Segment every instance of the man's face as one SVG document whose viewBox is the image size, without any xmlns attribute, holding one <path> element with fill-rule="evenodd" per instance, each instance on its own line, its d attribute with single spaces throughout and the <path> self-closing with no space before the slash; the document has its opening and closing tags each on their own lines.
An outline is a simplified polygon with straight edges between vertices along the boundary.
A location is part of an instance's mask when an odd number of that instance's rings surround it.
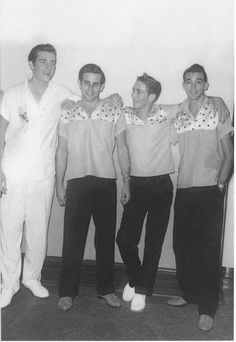
<svg viewBox="0 0 236 342">
<path fill-rule="evenodd" d="M 39 81 L 48 83 L 52 78 L 54 75 L 56 68 L 56 58 L 55 54 L 49 52 L 43 51 L 39 51 L 36 59 L 34 65 L 30 60 L 29 65 L 33 73 L 33 76 Z"/>
<path fill-rule="evenodd" d="M 150 102 L 150 94 L 148 93 L 146 85 L 142 82 L 140 81 L 136 81 L 133 87 L 132 96 L 133 103 L 133 107 L 136 109 L 142 109 L 146 107 Z"/>
<path fill-rule="evenodd" d="M 208 88 L 208 82 L 204 81 L 204 76 L 202 72 L 189 72 L 185 75 L 185 79 L 183 83 L 183 87 L 189 99 L 196 100 L 197 100 L 203 96 L 205 92 Z"/>
<path fill-rule="evenodd" d="M 102 76 L 100 74 L 87 72 L 89 73 L 83 73 L 82 79 L 80 82 L 81 93 L 82 99 L 86 100 L 88 102 L 92 102 L 99 99 L 100 95 L 104 88 L 105 84 L 102 84 L 101 81 Z"/>
</svg>

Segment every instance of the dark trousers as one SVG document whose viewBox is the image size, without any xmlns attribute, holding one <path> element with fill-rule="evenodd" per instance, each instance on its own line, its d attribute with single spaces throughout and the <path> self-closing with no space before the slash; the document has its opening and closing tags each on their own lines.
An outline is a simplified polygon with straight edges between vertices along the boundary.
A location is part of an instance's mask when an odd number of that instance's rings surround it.
<svg viewBox="0 0 236 342">
<path fill-rule="evenodd" d="M 152 177 L 131 177 L 131 199 L 124 207 L 121 225 L 117 237 L 117 242 L 121 256 L 126 267 L 130 286 L 135 288 L 135 292 L 141 294 L 152 295 L 154 284 L 162 247 L 169 219 L 170 210 L 173 194 L 173 186 L 169 175 Z M 141 264 L 139 256 L 138 245 L 140 241 L 144 220 L 147 214 L 145 240 L 143 260 Z"/>
<path fill-rule="evenodd" d="M 176 261 L 176 275 L 179 286 L 186 301 L 197 304 L 198 308 L 199 314 L 206 314 L 212 316 L 215 314 L 219 299 L 221 272 L 220 258 L 221 248 L 222 221 L 223 219 L 223 205 L 224 197 L 216 185 L 207 187 L 201 187 L 181 189 L 177 190 L 175 202 L 174 227 L 173 236 L 173 244 Z"/>
<path fill-rule="evenodd" d="M 91 216 L 93 217 L 95 228 L 96 269 L 97 289 L 97 293 L 103 295 L 114 292 L 113 282 L 114 266 L 114 253 L 116 222 L 116 208 L 117 200 L 116 179 L 105 179 L 91 176 L 87 176 L 83 178 L 73 179 L 68 181 L 66 193 L 66 204 L 64 222 L 64 235 L 61 273 L 59 285 L 59 297 L 69 296 L 73 297 L 77 295 L 80 282 L 82 266 L 86 240 Z"/>
</svg>

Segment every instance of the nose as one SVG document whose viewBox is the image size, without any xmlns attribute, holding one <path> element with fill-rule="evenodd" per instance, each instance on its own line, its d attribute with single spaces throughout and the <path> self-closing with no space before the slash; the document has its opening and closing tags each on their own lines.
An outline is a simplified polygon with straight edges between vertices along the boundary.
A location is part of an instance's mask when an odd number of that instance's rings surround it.
<svg viewBox="0 0 236 342">
<path fill-rule="evenodd" d="M 136 95 L 135 92 L 132 92 L 131 96 L 134 101 L 136 99 Z"/>
<path fill-rule="evenodd" d="M 45 69 L 46 71 L 50 71 L 51 69 L 51 67 L 49 63 L 45 63 Z"/>
</svg>

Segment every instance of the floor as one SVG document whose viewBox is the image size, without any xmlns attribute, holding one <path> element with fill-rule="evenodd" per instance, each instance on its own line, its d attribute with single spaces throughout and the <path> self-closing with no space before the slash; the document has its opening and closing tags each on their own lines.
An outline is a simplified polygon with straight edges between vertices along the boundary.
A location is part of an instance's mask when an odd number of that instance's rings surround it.
<svg viewBox="0 0 236 342">
<path fill-rule="evenodd" d="M 59 271 L 58 264 L 49 259 L 43 273 L 43 282 L 50 291 L 50 297 L 46 299 L 40 299 L 33 296 L 28 289 L 23 287 L 14 297 L 10 306 L 2 310 L 2 341 L 34 341 L 38 340 L 53 341 L 74 341 L 88 340 L 97 341 L 126 340 L 156 340 L 160 341 L 181 340 L 233 340 L 233 288 L 232 283 L 223 293 L 222 299 L 214 320 L 214 329 L 206 333 L 200 331 L 197 326 L 198 318 L 195 305 L 190 305 L 180 308 L 174 308 L 165 304 L 170 295 L 178 295 L 178 288 L 175 280 L 174 273 L 159 271 L 153 297 L 148 297 L 146 309 L 140 313 L 132 313 L 129 309 L 129 304 L 122 302 L 122 306 L 117 309 L 111 308 L 103 301 L 96 297 L 95 286 L 94 266 L 88 262 L 85 266 L 79 296 L 75 299 L 73 309 L 65 313 L 60 312 L 57 307 L 58 296 L 57 291 L 57 279 Z M 117 266 L 115 280 L 117 296 L 121 297 L 123 287 L 126 282 L 125 272 L 122 266 Z"/>
</svg>

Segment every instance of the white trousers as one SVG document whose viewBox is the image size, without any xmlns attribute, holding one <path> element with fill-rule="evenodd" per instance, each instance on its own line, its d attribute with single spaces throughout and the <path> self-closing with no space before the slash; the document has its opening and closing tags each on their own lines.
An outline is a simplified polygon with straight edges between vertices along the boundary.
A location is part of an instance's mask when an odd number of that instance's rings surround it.
<svg viewBox="0 0 236 342">
<path fill-rule="evenodd" d="M 42 267 L 45 259 L 47 246 L 47 237 L 48 227 L 54 190 L 55 179 L 52 177 L 42 181 L 12 183 L 7 180 L 7 194 L 2 196 L 0 201 L 1 213 L 1 260 L 2 284 L 4 287 L 19 288 L 19 282 L 21 271 L 21 246 L 23 234 L 23 227 L 25 227 L 25 254 L 23 270 L 22 282 L 30 280 L 40 280 Z"/>
</svg>

